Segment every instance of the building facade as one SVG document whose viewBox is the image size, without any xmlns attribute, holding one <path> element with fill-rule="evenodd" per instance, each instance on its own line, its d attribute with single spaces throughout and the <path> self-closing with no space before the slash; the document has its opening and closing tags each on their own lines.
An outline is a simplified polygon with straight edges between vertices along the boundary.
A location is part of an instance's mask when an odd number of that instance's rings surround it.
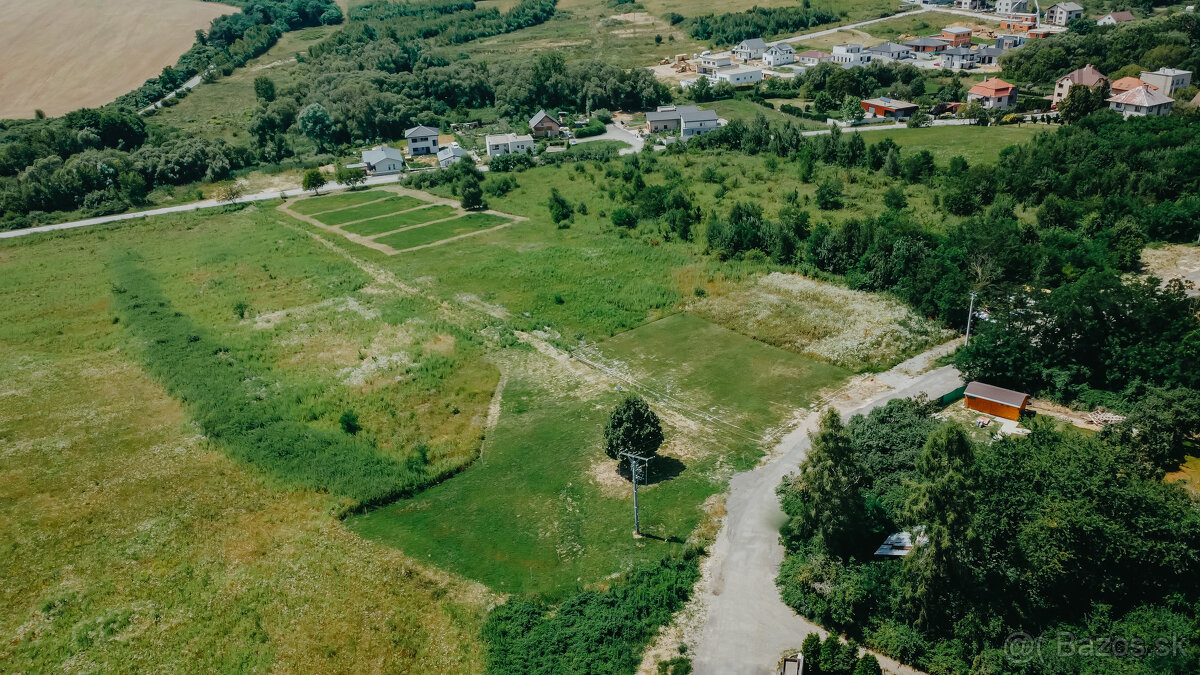
<svg viewBox="0 0 1200 675">
<path fill-rule="evenodd" d="M 439 151 L 438 143 L 439 129 L 426 126 L 418 126 L 406 130 L 405 134 L 408 150 L 408 154 L 412 156 L 435 154 Z"/>
</svg>

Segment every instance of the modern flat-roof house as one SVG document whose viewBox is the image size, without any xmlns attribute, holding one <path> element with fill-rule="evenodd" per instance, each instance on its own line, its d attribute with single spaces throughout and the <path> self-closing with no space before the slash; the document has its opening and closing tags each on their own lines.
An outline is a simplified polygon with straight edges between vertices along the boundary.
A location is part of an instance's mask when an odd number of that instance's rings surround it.
<svg viewBox="0 0 1200 675">
<path fill-rule="evenodd" d="M 1029 14 L 1028 4 L 1028 0 L 996 0 L 995 5 L 995 12 L 999 15 Z"/>
<path fill-rule="evenodd" d="M 511 133 L 490 135 L 485 136 L 488 156 L 493 157 L 516 153 L 532 153 L 534 149 L 534 141 L 532 135 L 519 135 Z"/>
<path fill-rule="evenodd" d="M 943 67 L 953 69 L 968 69 L 975 68 L 978 64 L 978 55 L 976 51 L 965 47 L 952 47 L 941 52 L 941 62 Z"/>
<path fill-rule="evenodd" d="M 951 26 L 943 29 L 939 38 L 948 42 L 950 47 L 970 47 L 972 36 L 972 30 L 965 27 Z"/>
<path fill-rule="evenodd" d="M 765 65 L 771 67 L 782 66 L 791 64 L 795 62 L 796 53 L 793 47 L 785 42 L 772 46 L 763 53 L 762 58 Z"/>
<path fill-rule="evenodd" d="M 1005 49 L 998 47 L 982 47 L 976 50 L 977 62 L 979 66 L 995 66 L 999 64 L 999 58 L 1006 53 Z"/>
<path fill-rule="evenodd" d="M 938 53 L 949 47 L 948 41 L 933 37 L 920 37 L 906 42 L 903 45 L 910 47 L 914 52 L 923 53 Z"/>
<path fill-rule="evenodd" d="M 437 155 L 439 166 L 445 168 L 464 159 L 470 159 L 470 154 L 456 143 L 452 143 L 451 145 L 442 147 L 439 151 Z"/>
<path fill-rule="evenodd" d="M 720 69 L 707 77 L 713 82 L 727 82 L 734 86 L 742 86 L 762 81 L 762 69 L 745 66 L 734 66 L 727 68 Z"/>
<path fill-rule="evenodd" d="M 910 117 L 919 109 L 919 105 L 884 96 L 864 100 L 860 103 L 867 116 L 895 119 L 906 119 Z"/>
<path fill-rule="evenodd" d="M 884 61 L 899 61 L 913 58 L 913 52 L 912 48 L 905 45 L 889 42 L 866 48 L 866 51 L 871 55 L 873 59 L 878 59 Z"/>
<path fill-rule="evenodd" d="M 1075 2 L 1065 2 L 1056 4 L 1046 10 L 1045 15 L 1046 22 L 1053 25 L 1062 26 L 1067 26 L 1070 21 L 1083 17 L 1083 7 Z"/>
<path fill-rule="evenodd" d="M 1169 95 L 1182 88 L 1190 86 L 1192 75 L 1191 71 L 1168 68 L 1161 68 L 1153 72 L 1145 71 L 1140 72 L 1139 79 L 1158 88 L 1163 94 Z"/>
<path fill-rule="evenodd" d="M 1107 14 L 1096 20 L 1097 25 L 1115 25 L 1120 23 L 1131 22 L 1135 18 L 1131 12 L 1127 11 L 1115 11 Z"/>
<path fill-rule="evenodd" d="M 680 115 L 681 125 L 681 138 L 685 139 L 711 131 L 719 128 L 719 119 L 715 111 L 707 110 L 690 109 L 681 111 Z"/>
<path fill-rule="evenodd" d="M 408 149 L 408 154 L 412 156 L 435 154 L 439 151 L 438 142 L 439 129 L 427 126 L 416 126 L 405 131 L 405 137 Z"/>
<path fill-rule="evenodd" d="M 405 165 L 403 152 L 398 149 L 389 147 L 385 144 L 361 152 L 361 162 L 347 165 L 350 168 L 361 168 L 372 174 L 379 175 L 396 174 L 404 170 Z"/>
<path fill-rule="evenodd" d="M 1071 88 L 1077 86 L 1093 87 L 1102 84 L 1107 84 L 1109 80 L 1089 63 L 1084 67 L 1066 74 L 1057 80 L 1054 91 L 1050 98 L 1055 103 L 1065 99 Z"/>
<path fill-rule="evenodd" d="M 710 74 L 721 68 L 726 68 L 732 66 L 732 56 L 730 52 L 720 52 L 716 53 L 702 54 L 700 58 L 700 62 L 697 68 L 698 73 L 704 75 Z"/>
<path fill-rule="evenodd" d="M 966 386 L 964 393 L 965 398 L 964 403 L 966 408 L 994 416 L 1012 420 L 1018 420 L 1020 413 L 1024 411 L 1030 397 L 1026 394 L 979 382 L 973 381 Z"/>
<path fill-rule="evenodd" d="M 1026 41 L 1026 37 L 1022 35 L 1016 35 L 1007 34 L 997 36 L 994 47 L 1006 50 L 1019 48 L 1024 45 Z"/>
<path fill-rule="evenodd" d="M 863 51 L 862 45 L 849 43 L 833 46 L 832 61 L 841 65 L 846 68 L 857 66 L 864 66 L 870 63 L 871 59 L 871 54 Z"/>
<path fill-rule="evenodd" d="M 1152 89 L 1158 89 L 1158 87 L 1149 84 L 1136 77 L 1129 76 L 1121 78 L 1112 82 L 1110 86 L 1110 93 L 1114 96 L 1130 91 L 1139 87 L 1148 86 Z"/>
<path fill-rule="evenodd" d="M 825 61 L 831 60 L 832 56 L 827 53 L 815 50 L 808 50 L 796 54 L 796 62 L 807 66 L 816 65 Z"/>
<path fill-rule="evenodd" d="M 744 61 L 749 61 L 761 58 L 768 47 L 762 38 L 753 38 L 744 40 L 732 49 L 733 55 Z"/>
<path fill-rule="evenodd" d="M 874 555 L 888 557 L 905 557 L 916 547 L 928 543 L 929 538 L 925 533 L 923 527 L 916 527 L 913 532 L 903 531 L 889 535 L 881 546 L 876 550 Z"/>
<path fill-rule="evenodd" d="M 1010 14 L 999 23 L 1002 30 L 1012 31 L 1020 33 L 1027 33 L 1036 28 L 1038 21 L 1038 15 L 1034 14 Z"/>
<path fill-rule="evenodd" d="M 1169 114 L 1175 100 L 1148 86 L 1142 86 L 1106 99 L 1111 109 L 1121 113 L 1126 118 L 1133 116 L 1161 116 Z"/>
<path fill-rule="evenodd" d="M 684 117 L 696 120 L 697 124 L 693 129 L 707 129 L 698 122 L 705 122 L 710 118 L 715 122 L 717 113 L 710 111 L 701 111 L 696 105 L 677 105 L 658 106 L 657 110 L 646 114 L 648 130 L 652 133 L 672 131 L 681 128 Z"/>
<path fill-rule="evenodd" d="M 1017 100 L 1017 87 L 998 78 L 990 78 L 976 84 L 967 93 L 967 101 L 977 101 L 985 108 L 1006 108 L 1015 104 Z"/>
<path fill-rule="evenodd" d="M 556 137 L 562 134 L 562 126 L 558 120 L 543 110 L 539 110 L 529 121 L 528 124 L 532 131 L 534 137 Z"/>
</svg>

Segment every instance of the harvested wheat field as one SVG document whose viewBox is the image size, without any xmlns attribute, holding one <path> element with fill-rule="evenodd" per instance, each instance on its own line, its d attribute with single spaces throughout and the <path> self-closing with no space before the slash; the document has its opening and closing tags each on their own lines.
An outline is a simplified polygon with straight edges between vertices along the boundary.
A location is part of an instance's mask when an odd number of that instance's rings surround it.
<svg viewBox="0 0 1200 675">
<path fill-rule="evenodd" d="M 54 117 L 78 108 L 103 105 L 138 86 L 178 59 L 192 44 L 196 29 L 206 29 L 214 17 L 239 11 L 232 6 L 198 0 L 29 0 L 4 3 L 0 32 L 0 118 L 28 118 L 38 109 Z"/>
</svg>

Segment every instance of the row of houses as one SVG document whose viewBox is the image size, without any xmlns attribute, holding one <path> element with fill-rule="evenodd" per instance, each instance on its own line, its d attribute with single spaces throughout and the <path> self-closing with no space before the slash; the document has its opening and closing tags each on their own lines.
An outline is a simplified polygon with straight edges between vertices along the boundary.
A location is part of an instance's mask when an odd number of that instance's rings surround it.
<svg viewBox="0 0 1200 675">
<path fill-rule="evenodd" d="M 1156 116 L 1168 114 L 1174 101 L 1169 94 L 1190 86 L 1192 73 L 1185 70 L 1162 68 L 1156 71 L 1142 71 L 1139 77 L 1125 77 L 1112 82 L 1089 63 L 1082 68 L 1069 72 L 1057 80 L 1053 92 L 1045 98 L 1055 107 L 1070 94 L 1071 89 L 1078 86 L 1089 87 L 1108 86 L 1111 95 L 1106 100 L 1110 109 L 1119 112 L 1124 116 Z M 999 78 L 992 78 L 976 84 L 968 92 L 967 101 L 976 101 L 986 108 L 1006 108 L 1016 104 L 1018 87 Z"/>
<path fill-rule="evenodd" d="M 1082 17 L 1084 10 L 1082 6 L 1075 2 L 1068 1 L 1055 4 L 1044 12 L 1044 20 L 1046 24 L 1061 27 L 1067 26 L 1071 21 Z M 1036 10 L 1030 13 L 1030 0 L 996 0 L 993 9 L 995 13 L 1010 18 L 1034 17 L 1033 25 L 1037 27 L 1039 15 Z M 989 9 L 986 0 L 954 0 L 955 8 L 973 11 L 985 11 Z M 1134 19 L 1129 12 L 1114 12 L 1101 18 L 1115 23 Z M 1112 18 L 1111 14 L 1118 14 L 1117 18 Z M 1128 15 L 1127 20 L 1123 15 Z"/>
</svg>

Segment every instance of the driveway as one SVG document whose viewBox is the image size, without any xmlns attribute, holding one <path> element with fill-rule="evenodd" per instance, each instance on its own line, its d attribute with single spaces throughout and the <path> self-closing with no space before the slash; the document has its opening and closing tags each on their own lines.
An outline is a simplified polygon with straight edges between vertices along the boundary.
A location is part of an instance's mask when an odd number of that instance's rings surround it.
<svg viewBox="0 0 1200 675">
<path fill-rule="evenodd" d="M 756 469 L 736 475 L 731 479 L 724 524 L 705 564 L 706 576 L 697 595 L 705 614 L 693 658 L 698 675 L 774 674 L 784 653 L 796 653 L 808 633 L 828 634 L 825 630 L 799 616 L 781 600 L 775 582 L 784 553 L 778 532 L 786 520 L 775 491 L 785 476 L 796 471 L 810 447 L 808 433 L 815 428 L 819 415 L 818 409 L 777 445 L 773 459 Z M 925 371 L 937 357 L 952 350 L 959 342 L 954 341 L 907 361 L 892 370 L 850 385 L 851 392 L 836 396 L 831 403 L 846 416 L 870 411 L 894 398 L 905 398 L 922 393 L 938 397 L 962 385 L 960 375 L 950 366 Z M 912 675 L 921 672 L 877 654 L 885 673 Z M 852 390 L 873 391 L 886 387 L 887 393 L 854 394 Z"/>
<path fill-rule="evenodd" d="M 645 141 L 640 135 L 621 126 L 614 123 L 606 124 L 606 132 L 599 135 L 576 140 L 577 144 L 606 140 L 613 140 L 623 142 L 629 144 L 632 148 L 626 148 L 619 151 L 619 155 L 624 155 L 638 153 L 643 149 Z"/>
</svg>

